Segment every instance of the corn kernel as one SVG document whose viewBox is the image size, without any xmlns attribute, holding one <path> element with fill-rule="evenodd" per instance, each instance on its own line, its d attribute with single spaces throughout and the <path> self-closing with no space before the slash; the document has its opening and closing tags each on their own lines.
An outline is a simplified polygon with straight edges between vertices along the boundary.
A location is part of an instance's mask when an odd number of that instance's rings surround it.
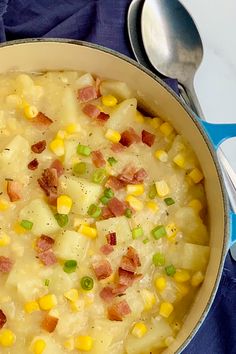
<svg viewBox="0 0 236 354">
<path fill-rule="evenodd" d="M 107 139 L 114 143 L 118 143 L 120 141 L 121 137 L 120 133 L 117 131 L 110 129 L 109 128 L 106 132 L 105 137 Z"/>
<path fill-rule="evenodd" d="M 180 153 L 176 155 L 173 159 L 173 161 L 178 167 L 183 168 L 184 168 L 185 164 L 185 160 L 184 156 Z"/>
<path fill-rule="evenodd" d="M 59 130 L 56 135 L 57 140 L 58 139 L 62 139 L 62 140 L 66 138 L 68 135 L 66 131 L 64 130 Z"/>
<path fill-rule="evenodd" d="M 185 296 L 189 293 L 190 289 L 190 286 L 184 283 L 178 283 L 177 288 L 178 291 L 180 296 L 179 299 L 180 299 L 184 296 Z M 178 297 L 178 294 L 177 295 Z"/>
<path fill-rule="evenodd" d="M 204 280 L 204 276 L 202 272 L 201 271 L 197 271 L 199 272 L 194 273 L 191 280 L 191 285 L 194 287 L 196 287 L 200 285 L 203 281 Z"/>
<path fill-rule="evenodd" d="M 54 153 L 55 153 L 55 155 L 59 157 L 64 155 L 65 151 L 64 145 L 64 141 L 61 139 L 57 138 L 53 140 L 52 140 L 49 146 L 50 146 L 51 151 Z"/>
<path fill-rule="evenodd" d="M 149 310 L 153 308 L 152 307 L 156 304 L 156 298 L 154 294 L 150 291 L 146 289 L 142 289 L 144 290 L 141 290 L 141 295 L 143 299 L 144 303 L 144 308 L 145 310 Z"/>
<path fill-rule="evenodd" d="M 31 118 L 35 118 L 38 114 L 39 113 L 37 107 L 36 107 L 32 105 L 26 105 L 24 108 L 24 113 L 26 118 L 31 119 Z"/>
<path fill-rule="evenodd" d="M 192 181 L 196 184 L 202 181 L 204 177 L 202 173 L 198 168 L 194 168 L 189 174 L 188 176 L 192 179 Z"/>
<path fill-rule="evenodd" d="M 80 225 L 80 226 L 78 230 L 79 232 L 88 237 L 93 239 L 97 237 L 97 232 L 96 228 L 91 227 L 86 225 Z"/>
<path fill-rule="evenodd" d="M 172 237 L 176 236 L 177 232 L 177 228 L 175 224 L 173 223 L 171 223 L 167 225 L 166 228 L 167 236 L 168 238 L 172 238 Z"/>
<path fill-rule="evenodd" d="M 15 334 L 10 330 L 8 329 L 2 329 L 0 332 L 0 345 L 4 347 L 10 347 L 14 345 L 16 338 Z"/>
<path fill-rule="evenodd" d="M 41 309 L 44 310 L 48 311 L 55 307 L 57 304 L 57 299 L 55 295 L 53 294 L 47 294 L 39 299 L 39 304 Z"/>
<path fill-rule="evenodd" d="M 10 239 L 10 238 L 7 234 L 3 233 L 1 234 L 0 235 L 0 247 L 3 247 L 9 245 L 11 240 Z"/>
<path fill-rule="evenodd" d="M 27 232 L 27 230 L 22 227 L 19 223 L 16 223 L 13 228 L 15 232 L 15 233 L 19 234 L 23 234 Z"/>
<path fill-rule="evenodd" d="M 170 190 L 167 183 L 163 180 L 162 180 L 160 181 L 159 181 L 155 183 L 158 196 L 160 197 L 164 197 L 168 195 L 170 191 Z"/>
<path fill-rule="evenodd" d="M 71 209 L 72 205 L 72 200 L 69 196 L 65 195 L 62 195 L 57 198 L 57 212 L 60 214 L 68 215 Z"/>
<path fill-rule="evenodd" d="M 142 338 L 146 333 L 147 332 L 147 328 L 145 324 L 141 322 L 137 322 L 134 326 L 131 333 L 136 337 L 138 338 Z"/>
<path fill-rule="evenodd" d="M 33 312 L 38 311 L 40 310 L 39 305 L 36 301 L 31 301 L 26 303 L 25 302 L 24 308 L 25 312 L 29 313 L 29 314 Z"/>
<path fill-rule="evenodd" d="M 159 210 L 159 208 L 156 202 L 150 201 L 149 200 L 146 204 L 147 207 L 153 212 L 155 212 Z"/>
<path fill-rule="evenodd" d="M 169 317 L 172 312 L 173 312 L 174 308 L 172 304 L 168 302 L 163 302 L 160 307 L 159 313 L 162 317 L 167 318 Z"/>
<path fill-rule="evenodd" d="M 169 336 L 165 338 L 164 342 L 167 347 L 169 347 L 174 341 L 174 337 L 173 336 Z"/>
<path fill-rule="evenodd" d="M 167 162 L 168 160 L 168 153 L 166 151 L 162 150 L 157 150 L 155 153 L 155 157 L 162 162 Z"/>
<path fill-rule="evenodd" d="M 82 351 L 86 351 L 87 352 L 91 350 L 93 346 L 93 340 L 91 336 L 77 336 L 79 337 L 75 338 L 75 348 Z"/>
<path fill-rule="evenodd" d="M 142 184 L 128 184 L 127 187 L 127 193 L 132 195 L 134 196 L 138 196 L 143 194 L 144 192 L 144 185 Z"/>
<path fill-rule="evenodd" d="M 10 205 L 9 206 L 9 202 L 5 199 L 1 198 L 0 201 L 0 211 L 4 211 L 8 209 Z"/>
<path fill-rule="evenodd" d="M 81 131 L 81 126 L 77 123 L 72 123 L 68 124 L 66 128 L 66 132 L 69 134 L 72 134 L 77 133 Z"/>
<path fill-rule="evenodd" d="M 165 278 L 163 277 L 159 277 L 155 280 L 155 284 L 156 288 L 159 292 L 163 291 L 166 287 L 167 283 Z"/>
<path fill-rule="evenodd" d="M 144 117 L 137 109 L 135 117 L 135 121 L 142 124 L 143 122 L 144 124 Z"/>
<path fill-rule="evenodd" d="M 177 269 L 175 274 L 174 275 L 174 280 L 179 283 L 183 283 L 189 281 L 190 279 L 190 274 L 187 270 L 181 269 Z"/>
<path fill-rule="evenodd" d="M 128 195 L 126 198 L 126 200 L 132 208 L 136 211 L 141 211 L 143 208 L 143 202 L 131 195 Z"/>
<path fill-rule="evenodd" d="M 155 129 L 157 129 L 163 124 L 163 120 L 161 118 L 157 117 L 153 118 L 152 118 L 148 120 L 150 125 Z"/>
<path fill-rule="evenodd" d="M 171 136 L 171 134 L 174 130 L 173 126 L 168 122 L 164 122 L 162 125 L 161 123 L 160 130 L 167 138 L 170 134 Z"/>
<path fill-rule="evenodd" d="M 44 351 L 46 347 L 46 342 L 42 339 L 38 339 L 33 343 L 32 350 L 34 354 L 42 354 Z"/>
<path fill-rule="evenodd" d="M 116 97 L 112 95 L 104 95 L 106 96 L 102 96 L 102 104 L 107 107 L 114 107 L 117 103 L 118 101 Z"/>
<path fill-rule="evenodd" d="M 64 297 L 72 302 L 73 302 L 77 301 L 79 297 L 78 290 L 76 289 L 72 289 L 74 288 L 71 289 L 64 293 Z"/>
<path fill-rule="evenodd" d="M 194 209 L 195 212 L 198 213 L 202 210 L 203 207 L 201 202 L 199 201 L 201 200 L 195 199 L 194 199 L 190 201 L 188 205 L 190 207 L 193 209 Z"/>
<path fill-rule="evenodd" d="M 63 344 L 64 348 L 68 350 L 69 351 L 75 350 L 74 349 L 74 341 L 73 337 L 71 337 L 67 339 Z"/>
</svg>

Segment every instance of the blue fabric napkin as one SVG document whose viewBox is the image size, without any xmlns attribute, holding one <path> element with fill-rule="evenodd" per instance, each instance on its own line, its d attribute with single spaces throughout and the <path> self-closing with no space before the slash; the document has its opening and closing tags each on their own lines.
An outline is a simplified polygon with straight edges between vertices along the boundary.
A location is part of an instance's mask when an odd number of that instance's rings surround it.
<svg viewBox="0 0 236 354">
<path fill-rule="evenodd" d="M 126 28 L 126 16 L 130 0 L 24 0 L 0 0 L 0 42 L 18 39 L 36 37 L 59 37 L 83 40 L 99 44 L 118 51 L 131 57 L 133 56 L 128 40 Z M 215 300 L 209 313 L 202 326 L 193 340 L 183 352 L 183 354 L 236 354 L 236 264 L 228 253 L 226 260 L 221 282 Z M 175 80 L 167 79 L 166 82 L 175 90 L 177 90 L 177 84 Z"/>
</svg>

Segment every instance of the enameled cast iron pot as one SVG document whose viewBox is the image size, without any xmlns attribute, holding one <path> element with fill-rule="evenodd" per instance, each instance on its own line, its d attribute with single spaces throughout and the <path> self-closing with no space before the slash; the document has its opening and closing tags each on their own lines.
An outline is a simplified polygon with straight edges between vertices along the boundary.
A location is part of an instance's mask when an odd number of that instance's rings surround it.
<svg viewBox="0 0 236 354">
<path fill-rule="evenodd" d="M 75 70 L 91 72 L 101 77 L 124 81 L 131 87 L 135 88 L 138 92 L 139 103 L 150 113 L 160 116 L 170 121 L 176 129 L 180 133 L 188 139 L 199 160 L 205 176 L 205 186 L 208 203 L 209 213 L 210 244 L 211 252 L 205 280 L 194 302 L 183 326 L 174 343 L 165 350 L 164 354 L 180 353 L 193 337 L 209 311 L 218 287 L 226 254 L 230 246 L 236 238 L 236 216 L 230 210 L 221 172 L 215 151 L 222 141 L 236 135 L 236 124 L 209 124 L 198 119 L 192 112 L 166 84 L 152 73 L 132 60 L 111 50 L 87 43 L 72 40 L 54 39 L 50 40 L 34 39 L 36 40 L 16 41 L 0 45 L 0 73 L 12 70 L 17 70 L 30 72 L 52 70 Z"/>
</svg>

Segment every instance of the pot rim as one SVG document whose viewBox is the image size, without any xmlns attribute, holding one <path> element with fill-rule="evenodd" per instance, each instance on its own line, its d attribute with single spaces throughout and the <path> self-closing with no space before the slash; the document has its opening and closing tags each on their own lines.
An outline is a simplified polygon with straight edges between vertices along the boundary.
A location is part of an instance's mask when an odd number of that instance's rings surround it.
<svg viewBox="0 0 236 354">
<path fill-rule="evenodd" d="M 57 43 L 77 45 L 95 49 L 114 56 L 131 64 L 149 76 L 156 81 L 175 98 L 188 114 L 191 119 L 202 135 L 210 153 L 215 166 L 220 184 L 224 207 L 224 244 L 222 251 L 220 263 L 218 268 L 216 280 L 206 306 L 197 324 L 187 338 L 174 354 L 179 354 L 183 351 L 193 338 L 199 329 L 206 317 L 214 300 L 220 282 L 226 255 L 228 251 L 228 247 L 230 236 L 230 208 L 226 190 L 224 183 L 223 176 L 216 152 L 207 134 L 202 126 L 196 118 L 195 114 L 165 82 L 159 77 L 141 64 L 125 55 L 113 50 L 100 45 L 84 41 L 64 38 L 25 38 L 27 39 L 12 40 L 12 41 L 0 43 L 0 49 L 14 45 L 34 43 Z"/>
</svg>

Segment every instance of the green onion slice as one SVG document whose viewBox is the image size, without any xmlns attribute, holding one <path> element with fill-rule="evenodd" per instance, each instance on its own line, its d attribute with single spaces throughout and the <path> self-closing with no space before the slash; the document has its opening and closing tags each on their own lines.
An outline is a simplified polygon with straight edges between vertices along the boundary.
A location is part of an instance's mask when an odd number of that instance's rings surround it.
<svg viewBox="0 0 236 354">
<path fill-rule="evenodd" d="M 92 278 L 88 276 L 83 276 L 85 277 L 82 277 L 80 282 L 82 289 L 87 290 L 87 291 L 92 290 L 93 286 L 94 286 L 94 282 Z"/>
<path fill-rule="evenodd" d="M 66 262 L 65 260 L 64 266 L 63 268 L 64 272 L 68 273 L 72 273 L 76 271 L 77 265 L 77 261 L 75 260 L 67 260 Z"/>
<path fill-rule="evenodd" d="M 26 230 L 31 230 L 33 226 L 33 222 L 32 222 L 28 220 L 22 220 L 20 224 L 20 226 L 24 228 Z"/>
<path fill-rule="evenodd" d="M 100 216 L 102 211 L 100 207 L 95 204 L 91 204 L 88 210 L 88 215 L 94 218 L 96 218 Z"/>
<path fill-rule="evenodd" d="M 133 239 L 136 239 L 143 236 L 144 234 L 144 232 L 141 226 L 137 227 L 132 230 L 132 235 Z"/>
<path fill-rule="evenodd" d="M 57 221 L 57 222 L 60 227 L 64 227 L 68 224 L 69 220 L 68 215 L 56 213 L 54 216 Z"/>
<path fill-rule="evenodd" d="M 112 166 L 118 162 L 114 157 L 109 157 L 108 160 L 107 160 L 110 165 L 111 166 Z"/>
<path fill-rule="evenodd" d="M 165 227 L 163 225 L 159 225 L 155 227 L 151 232 L 152 236 L 157 240 L 167 235 Z"/>
<path fill-rule="evenodd" d="M 77 147 L 77 154 L 85 156 L 89 156 L 90 155 L 92 150 L 91 149 L 89 146 L 79 144 Z"/>
<path fill-rule="evenodd" d="M 164 201 L 165 202 L 167 206 L 170 206 L 176 203 L 175 202 L 171 197 L 167 197 L 169 198 L 165 198 Z"/>
<path fill-rule="evenodd" d="M 85 162 L 78 162 L 80 163 L 76 163 L 73 167 L 73 172 L 77 175 L 81 175 L 86 173 L 87 166 Z"/>
<path fill-rule="evenodd" d="M 163 266 L 165 263 L 165 257 L 163 253 L 158 253 L 160 252 L 156 253 L 153 256 L 152 260 L 154 265 L 157 266 Z"/>
<path fill-rule="evenodd" d="M 175 269 L 174 265 L 170 264 L 172 265 L 167 265 L 169 266 L 165 267 L 165 271 L 168 276 L 173 276 L 176 272 L 176 267 Z"/>
</svg>

